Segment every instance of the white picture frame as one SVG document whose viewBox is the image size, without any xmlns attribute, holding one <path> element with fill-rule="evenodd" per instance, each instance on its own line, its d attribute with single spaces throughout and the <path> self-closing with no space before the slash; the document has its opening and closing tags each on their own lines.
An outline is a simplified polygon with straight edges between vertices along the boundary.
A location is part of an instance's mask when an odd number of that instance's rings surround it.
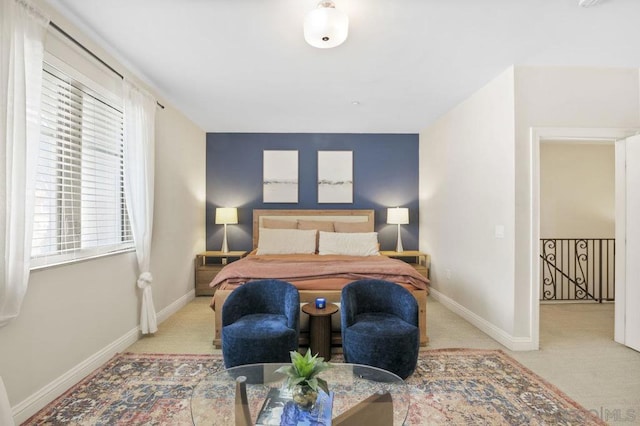
<svg viewBox="0 0 640 426">
<path fill-rule="evenodd" d="M 263 150 L 263 203 L 298 203 L 298 150 Z"/>
<path fill-rule="evenodd" d="M 318 151 L 318 203 L 353 203 L 353 151 Z"/>
</svg>

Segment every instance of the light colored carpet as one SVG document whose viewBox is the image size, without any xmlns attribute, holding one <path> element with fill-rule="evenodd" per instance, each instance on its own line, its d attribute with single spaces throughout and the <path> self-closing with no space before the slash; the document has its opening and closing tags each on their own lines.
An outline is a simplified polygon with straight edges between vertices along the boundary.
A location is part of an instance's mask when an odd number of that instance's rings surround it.
<svg viewBox="0 0 640 426">
<path fill-rule="evenodd" d="M 613 304 L 581 304 L 541 305 L 541 351 L 511 352 L 441 304 L 429 298 L 427 308 L 429 343 L 429 349 L 448 348 L 466 348 L 501 349 L 543 378 L 552 383 L 576 401 L 599 416 L 608 423 L 623 425 L 640 424 L 640 353 L 613 342 Z M 209 307 L 210 298 L 200 296 L 159 326 L 159 331 L 153 336 L 143 338 L 129 348 L 130 352 L 216 354 L 221 353 L 211 345 L 213 337 L 213 313 Z"/>
</svg>

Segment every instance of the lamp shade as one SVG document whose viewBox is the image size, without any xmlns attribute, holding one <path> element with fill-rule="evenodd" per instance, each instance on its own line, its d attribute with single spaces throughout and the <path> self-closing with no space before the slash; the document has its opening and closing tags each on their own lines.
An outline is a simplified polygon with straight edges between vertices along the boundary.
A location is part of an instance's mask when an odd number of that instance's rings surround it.
<svg viewBox="0 0 640 426">
<path fill-rule="evenodd" d="M 216 208 L 215 217 L 215 224 L 238 224 L 237 208 Z"/>
<path fill-rule="evenodd" d="M 349 21 L 347 15 L 336 8 L 332 1 L 320 1 L 317 8 L 311 11 L 306 15 L 304 23 L 304 37 L 307 43 L 318 48 L 330 48 L 335 47 L 343 43 L 347 38 Z"/>
<path fill-rule="evenodd" d="M 403 208 L 398 207 L 394 208 L 387 208 L 387 224 L 409 224 L 409 219 L 408 208 Z"/>
</svg>

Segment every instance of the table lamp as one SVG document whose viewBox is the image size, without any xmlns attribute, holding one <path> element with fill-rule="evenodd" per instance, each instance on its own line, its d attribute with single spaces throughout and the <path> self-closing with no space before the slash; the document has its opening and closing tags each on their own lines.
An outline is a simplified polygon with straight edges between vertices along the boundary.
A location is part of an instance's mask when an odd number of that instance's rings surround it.
<svg viewBox="0 0 640 426">
<path fill-rule="evenodd" d="M 225 207 L 223 208 L 216 208 L 215 217 L 215 224 L 224 224 L 224 234 L 222 247 L 221 251 L 224 253 L 228 253 L 229 251 L 227 240 L 227 224 L 238 224 L 237 208 L 229 208 Z"/>
<path fill-rule="evenodd" d="M 400 224 L 409 224 L 409 219 L 408 208 L 402 208 L 398 207 L 394 208 L 387 208 L 387 224 L 397 224 L 397 241 L 396 252 L 400 253 L 404 252 L 402 244 Z"/>
</svg>

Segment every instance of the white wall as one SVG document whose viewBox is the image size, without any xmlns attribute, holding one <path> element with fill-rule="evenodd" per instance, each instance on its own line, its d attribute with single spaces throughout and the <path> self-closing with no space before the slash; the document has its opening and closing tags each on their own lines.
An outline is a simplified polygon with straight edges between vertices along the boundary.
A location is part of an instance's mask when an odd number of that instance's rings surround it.
<svg viewBox="0 0 640 426">
<path fill-rule="evenodd" d="M 639 76 L 637 69 L 552 67 L 516 67 L 515 74 L 516 135 L 515 160 L 516 173 L 515 224 L 516 228 L 515 291 L 515 314 L 514 333 L 518 336 L 531 336 L 531 284 L 532 272 L 530 266 L 532 255 L 531 230 L 532 226 L 531 207 L 532 192 L 531 187 L 531 129 L 544 127 L 573 128 L 625 128 L 640 127 Z"/>
<path fill-rule="evenodd" d="M 540 238 L 615 238 L 615 155 L 614 144 L 603 142 L 583 143 L 555 141 L 545 141 L 540 148 Z"/>
<path fill-rule="evenodd" d="M 510 68 L 420 134 L 420 249 L 431 255 L 431 283 L 432 293 L 463 315 L 479 320 L 485 329 L 491 329 L 508 339 L 513 327 L 514 201 L 514 70 Z M 496 226 L 504 227 L 504 238 L 495 238 Z"/>
<path fill-rule="evenodd" d="M 137 271 L 134 253 L 126 253 L 33 272 L 21 313 L 15 321 L 0 329 L 0 374 L 4 381 L 16 419 L 19 423 L 97 365 L 138 338 L 140 292 L 136 288 Z M 188 301 L 193 295 L 193 261 L 195 253 L 204 250 L 205 223 L 204 219 L 205 179 L 205 133 L 164 101 L 166 108 L 156 110 L 156 175 L 154 232 L 152 250 L 151 270 L 154 276 L 153 288 L 156 310 L 170 309 L 173 304 Z M 55 12 L 51 11 L 52 20 L 88 47 L 121 73 L 131 77 L 130 73 Z"/>
<path fill-rule="evenodd" d="M 639 74 L 637 69 L 565 68 L 543 67 L 515 67 L 507 70 L 486 86 L 420 133 L 420 249 L 431 254 L 432 294 L 502 343 L 513 349 L 535 348 L 537 332 L 532 329 L 533 303 L 532 296 L 531 246 L 532 216 L 531 157 L 532 153 L 531 134 L 533 128 L 626 128 L 640 127 Z M 495 225 L 504 225 L 504 239 L 495 238 Z"/>
</svg>

